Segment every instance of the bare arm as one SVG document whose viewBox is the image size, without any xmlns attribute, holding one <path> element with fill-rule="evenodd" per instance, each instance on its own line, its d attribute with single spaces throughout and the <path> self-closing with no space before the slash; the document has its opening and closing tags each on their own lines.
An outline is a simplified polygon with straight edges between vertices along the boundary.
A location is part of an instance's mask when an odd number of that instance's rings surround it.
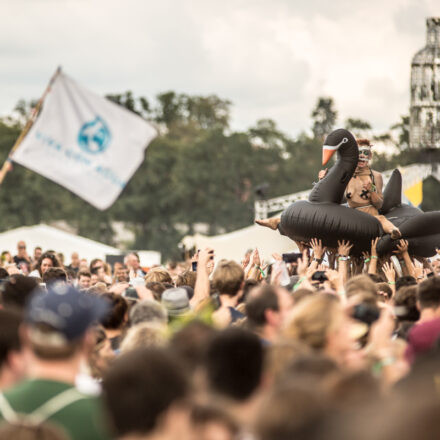
<svg viewBox="0 0 440 440">
<path fill-rule="evenodd" d="M 341 241 L 343 242 L 338 241 L 338 255 L 339 253 L 338 261 L 338 271 L 340 275 L 341 281 L 345 284 L 347 280 L 348 276 L 348 266 L 349 254 L 351 249 L 353 245 L 348 241 Z"/>
<path fill-rule="evenodd" d="M 213 250 L 207 248 L 207 249 L 200 251 L 198 259 L 197 274 L 193 297 L 190 301 L 190 303 L 193 308 L 197 306 L 204 298 L 209 298 L 210 292 L 209 275 L 208 264 L 212 255 L 213 258 Z"/>
<path fill-rule="evenodd" d="M 379 238 L 380 237 L 376 237 L 376 239 L 372 240 L 371 245 L 371 252 L 370 263 L 368 269 L 368 273 L 371 274 L 376 274 L 377 272 L 377 264 L 378 258 L 376 248 Z"/>
<path fill-rule="evenodd" d="M 247 279 L 253 279 L 258 280 L 260 276 L 261 272 L 260 271 L 261 262 L 258 249 L 256 247 L 252 254 L 251 261 L 251 266 L 248 272 L 247 273 Z"/>
<path fill-rule="evenodd" d="M 393 297 L 394 297 L 396 292 L 395 283 L 396 276 L 395 271 L 391 263 L 387 262 L 383 264 L 382 269 L 384 273 L 392 291 Z"/>
<path fill-rule="evenodd" d="M 412 261 L 408 252 L 408 241 L 401 239 L 398 244 L 397 247 L 397 251 L 394 252 L 398 254 L 403 258 L 405 264 L 403 270 L 404 268 L 405 275 L 409 275 L 415 277 L 415 274 L 414 265 Z"/>
</svg>

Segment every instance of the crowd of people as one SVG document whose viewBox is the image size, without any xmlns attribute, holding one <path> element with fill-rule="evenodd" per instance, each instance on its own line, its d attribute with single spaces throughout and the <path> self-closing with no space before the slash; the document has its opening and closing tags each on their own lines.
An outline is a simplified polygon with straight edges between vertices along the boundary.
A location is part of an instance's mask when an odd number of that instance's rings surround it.
<svg viewBox="0 0 440 440">
<path fill-rule="evenodd" d="M 306 243 L 297 243 L 300 252 L 280 255 L 274 253 L 268 263 L 261 260 L 257 249 L 249 250 L 240 262 L 216 259 L 214 249 L 201 249 L 190 260 L 149 268 L 141 267 L 137 253 L 129 253 L 124 260 L 111 266 L 101 259 L 86 261 L 75 252 L 66 266 L 63 255 L 37 247 L 29 257 L 24 241 L 18 243 L 16 256 L 5 250 L 1 255 L 0 364 L 0 439 L 80 440 L 117 438 L 122 439 L 280 440 L 295 439 L 440 439 L 440 386 L 440 259 L 414 259 L 408 252 L 408 243 L 401 238 L 395 256 L 378 256 L 374 239 L 370 251 L 362 256 L 350 255 L 352 244 L 341 240 L 337 249 L 325 249 L 318 238 Z"/>
</svg>

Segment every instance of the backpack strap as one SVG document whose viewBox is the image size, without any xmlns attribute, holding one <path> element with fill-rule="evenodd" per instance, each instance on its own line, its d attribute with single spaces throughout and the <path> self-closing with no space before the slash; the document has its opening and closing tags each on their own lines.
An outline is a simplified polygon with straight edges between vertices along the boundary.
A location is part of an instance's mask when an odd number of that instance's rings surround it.
<svg viewBox="0 0 440 440">
<path fill-rule="evenodd" d="M 44 422 L 58 412 L 77 401 L 87 398 L 87 396 L 83 395 L 75 388 L 70 388 L 55 396 L 44 403 L 30 414 L 26 414 L 18 413 L 13 409 L 8 401 L 2 393 L 0 393 L 0 411 L 6 421 L 12 424 L 23 423 L 33 425 L 38 425 Z"/>
</svg>

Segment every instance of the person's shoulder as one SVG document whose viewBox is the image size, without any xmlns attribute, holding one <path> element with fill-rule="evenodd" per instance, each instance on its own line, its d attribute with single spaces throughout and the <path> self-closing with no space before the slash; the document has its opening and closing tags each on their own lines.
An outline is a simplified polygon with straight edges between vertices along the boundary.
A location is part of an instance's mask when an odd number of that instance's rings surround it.
<svg viewBox="0 0 440 440">
<path fill-rule="evenodd" d="M 36 389 L 34 388 L 38 388 L 41 386 L 39 382 L 39 381 L 34 380 L 30 379 L 27 379 L 22 381 L 11 387 L 7 389 L 2 391 L 5 396 L 17 396 L 28 393 L 28 392 L 32 392 Z"/>
<path fill-rule="evenodd" d="M 378 171 L 371 169 L 373 170 L 371 170 L 375 178 L 378 177 L 382 178 L 382 173 Z"/>
</svg>

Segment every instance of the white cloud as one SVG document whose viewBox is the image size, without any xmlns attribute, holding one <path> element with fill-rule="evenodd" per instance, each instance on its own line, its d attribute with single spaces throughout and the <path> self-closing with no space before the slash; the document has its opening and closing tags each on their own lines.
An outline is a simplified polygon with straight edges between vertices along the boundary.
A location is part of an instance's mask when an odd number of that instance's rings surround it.
<svg viewBox="0 0 440 440">
<path fill-rule="evenodd" d="M 310 114 L 318 96 L 324 94 L 333 96 L 342 121 L 349 116 L 367 119 L 379 130 L 383 130 L 399 119 L 399 115 L 408 112 L 410 64 L 412 55 L 425 44 L 424 16 L 440 14 L 434 6 L 434 0 L 371 0 L 367 2 L 360 0 L 314 0 L 304 1 L 274 0 L 270 2 L 262 0 L 194 0 L 190 1 L 164 0 L 157 2 L 134 0 L 3 0 L 0 5 L 0 114 L 7 114 L 20 98 L 31 99 L 40 95 L 51 74 L 59 63 L 78 81 L 99 93 L 111 93 L 132 90 L 138 95 L 152 96 L 165 90 L 202 94 L 215 93 L 234 102 L 232 126 L 243 130 L 260 118 L 270 117 L 289 133 L 294 134 L 310 126 Z"/>
</svg>

